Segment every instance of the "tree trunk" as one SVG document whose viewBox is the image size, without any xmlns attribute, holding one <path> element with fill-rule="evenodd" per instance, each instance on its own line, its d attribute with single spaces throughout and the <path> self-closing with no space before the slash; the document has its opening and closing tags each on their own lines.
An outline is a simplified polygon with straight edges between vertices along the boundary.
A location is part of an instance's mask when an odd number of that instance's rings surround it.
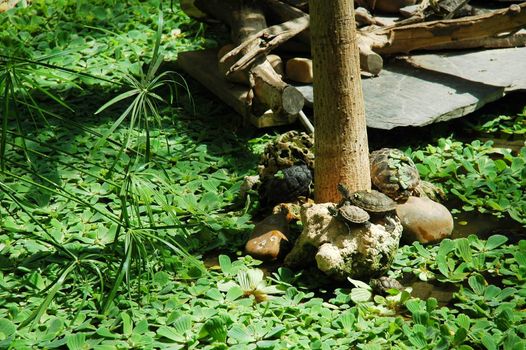
<svg viewBox="0 0 526 350">
<path fill-rule="evenodd" d="M 338 182 L 346 185 L 350 191 L 369 189 L 371 186 L 364 102 L 360 77 L 359 53 L 357 44 L 353 0 L 333 0 L 329 1 L 309 0 L 311 27 L 311 46 L 313 61 L 314 83 L 315 141 L 315 202 L 337 202 L 340 197 L 337 188 Z"/>
</svg>

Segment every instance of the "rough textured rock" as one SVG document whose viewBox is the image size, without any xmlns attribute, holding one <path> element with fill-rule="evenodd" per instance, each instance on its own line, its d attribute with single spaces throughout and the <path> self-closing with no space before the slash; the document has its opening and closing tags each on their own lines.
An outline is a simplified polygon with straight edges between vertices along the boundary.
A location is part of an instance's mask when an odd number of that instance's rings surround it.
<svg viewBox="0 0 526 350">
<path fill-rule="evenodd" d="M 312 172 L 314 168 L 314 160 L 313 145 L 314 141 L 313 136 L 303 132 L 299 132 L 294 129 L 279 136 L 272 142 L 267 145 L 261 157 L 258 168 L 258 172 L 261 178 L 268 176 L 273 176 L 279 170 L 290 167 L 294 165 L 299 165 L 306 164 Z"/>
<path fill-rule="evenodd" d="M 272 214 L 256 224 L 250 237 L 245 246 L 245 252 L 255 258 L 265 261 L 272 261 L 283 255 L 289 247 L 287 235 L 288 233 L 288 224 L 289 222 L 286 210 L 276 214 Z"/>
<path fill-rule="evenodd" d="M 285 264 L 291 267 L 300 267 L 316 262 L 319 269 L 329 275 L 339 279 L 379 276 L 388 268 L 397 249 L 402 232 L 402 227 L 399 221 L 395 216 L 382 218 L 390 223 L 387 227 L 373 223 L 368 223 L 349 228 L 346 224 L 331 215 L 328 208 L 335 204 L 329 203 L 306 205 L 302 207 L 301 216 L 304 229 L 290 253 L 285 257 Z"/>
<path fill-rule="evenodd" d="M 417 240 L 422 243 L 436 242 L 451 235 L 454 225 L 452 215 L 446 207 L 428 198 L 422 197 L 409 197 L 406 203 L 398 205 L 396 211 L 404 229 L 404 240 L 411 242 Z"/>
</svg>

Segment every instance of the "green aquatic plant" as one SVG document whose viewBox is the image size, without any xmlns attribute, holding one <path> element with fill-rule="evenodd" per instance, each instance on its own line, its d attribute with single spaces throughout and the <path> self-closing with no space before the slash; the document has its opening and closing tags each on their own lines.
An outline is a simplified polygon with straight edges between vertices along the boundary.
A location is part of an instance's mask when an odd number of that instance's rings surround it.
<svg viewBox="0 0 526 350">
<path fill-rule="evenodd" d="M 436 146 L 429 145 L 422 150 L 413 151 L 412 156 L 422 177 L 432 182 L 441 183 L 447 193 L 461 200 L 461 208 L 465 211 L 471 211 L 476 210 L 482 213 L 490 213 L 498 217 L 510 216 L 513 220 L 526 225 L 526 201 L 523 190 L 526 185 L 526 147 L 521 148 L 519 154 L 514 154 L 508 149 L 493 147 L 492 141 L 482 142 L 476 140 L 468 144 L 450 138 L 441 138 Z"/>
</svg>

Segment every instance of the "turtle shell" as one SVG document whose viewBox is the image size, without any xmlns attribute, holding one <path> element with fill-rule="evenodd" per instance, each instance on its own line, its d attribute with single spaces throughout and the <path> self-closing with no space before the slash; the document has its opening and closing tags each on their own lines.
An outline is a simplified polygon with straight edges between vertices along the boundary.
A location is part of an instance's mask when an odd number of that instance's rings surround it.
<svg viewBox="0 0 526 350">
<path fill-rule="evenodd" d="M 371 213 L 383 213 L 395 210 L 397 203 L 386 195 L 378 191 L 374 190 L 367 191 L 363 190 L 354 192 L 349 195 L 349 200 L 352 204 L 361 208 Z"/>
<path fill-rule="evenodd" d="M 389 289 L 395 289 L 401 291 L 402 291 L 406 288 L 400 283 L 396 279 L 385 276 L 382 276 L 376 279 L 371 279 L 369 283 L 373 290 L 374 291 L 381 294 L 386 294 Z"/>
<path fill-rule="evenodd" d="M 400 200 L 405 201 L 414 191 L 420 183 L 420 178 L 418 170 L 412 160 L 400 150 L 389 148 L 384 148 L 379 150 L 375 151 L 370 154 L 370 163 L 371 179 L 374 186 L 383 193 L 396 200 Z"/>
<path fill-rule="evenodd" d="M 297 165 L 282 170 L 273 176 L 268 176 L 263 179 L 259 190 L 260 200 L 263 205 L 274 205 L 280 203 L 291 202 L 296 200 L 301 196 L 308 196 L 310 191 L 310 186 L 312 182 L 312 173 L 307 165 Z"/>
<path fill-rule="evenodd" d="M 339 217 L 341 217 L 345 220 L 349 222 L 359 224 L 364 223 L 370 219 L 370 215 L 366 211 L 359 207 L 351 204 L 351 203 L 347 201 L 342 204 L 344 205 L 339 206 L 338 211 Z"/>
</svg>

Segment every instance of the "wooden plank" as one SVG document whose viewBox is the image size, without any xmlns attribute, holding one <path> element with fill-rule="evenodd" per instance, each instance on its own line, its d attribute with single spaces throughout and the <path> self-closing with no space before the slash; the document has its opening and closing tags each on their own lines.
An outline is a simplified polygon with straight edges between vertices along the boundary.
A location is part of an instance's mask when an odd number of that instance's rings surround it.
<svg viewBox="0 0 526 350">
<path fill-rule="evenodd" d="M 368 127 L 387 130 L 402 126 L 422 126 L 437 122 L 461 117 L 481 107 L 487 103 L 501 98 L 504 94 L 504 89 L 439 73 L 416 68 L 404 62 L 394 61 L 384 68 L 380 76 L 361 79 L 364 93 L 367 123 Z M 296 86 L 304 95 L 309 103 L 313 102 L 312 85 Z"/>
<path fill-rule="evenodd" d="M 404 60 L 416 67 L 459 77 L 468 80 L 481 83 L 505 88 L 505 91 L 512 91 L 522 89 L 526 89 L 526 47 L 514 48 L 461 52 L 450 52 L 430 54 L 422 54 L 405 57 Z"/>
<path fill-rule="evenodd" d="M 245 86 L 226 81 L 218 69 L 218 64 L 215 50 L 205 50 L 203 51 L 184 52 L 178 55 L 177 63 L 179 67 L 198 81 L 238 113 L 247 121 L 259 128 L 281 125 L 286 125 L 292 123 L 297 119 L 297 115 L 277 115 L 271 111 L 267 111 L 260 116 L 256 116 L 252 114 L 249 107 L 246 102 L 248 97 L 249 88 Z"/>
</svg>

